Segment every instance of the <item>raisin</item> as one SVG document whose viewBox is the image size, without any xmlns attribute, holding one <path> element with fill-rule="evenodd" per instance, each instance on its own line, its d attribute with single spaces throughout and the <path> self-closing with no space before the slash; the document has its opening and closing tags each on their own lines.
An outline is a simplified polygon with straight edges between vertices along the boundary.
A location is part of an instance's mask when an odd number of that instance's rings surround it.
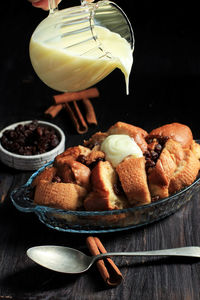
<svg viewBox="0 0 200 300">
<path fill-rule="evenodd" d="M 151 156 L 150 151 L 148 150 L 144 152 L 144 155 L 146 159 L 150 158 Z"/>
<path fill-rule="evenodd" d="M 119 195 L 124 195 L 124 192 L 120 181 L 118 177 L 118 179 L 117 182 L 113 185 L 113 189 L 116 195 L 121 196 Z"/>
<path fill-rule="evenodd" d="M 151 157 L 153 161 L 157 161 L 156 160 L 158 157 L 158 153 L 153 150 L 151 150 L 150 153 L 151 153 Z"/>
<path fill-rule="evenodd" d="M 160 198 L 158 195 L 157 196 L 153 196 L 151 200 L 153 202 L 158 201 Z"/>
<path fill-rule="evenodd" d="M 152 149 L 148 149 L 144 154 L 146 161 L 146 169 L 148 172 L 148 169 L 153 167 L 155 166 L 157 161 L 168 138 L 167 136 L 153 135 L 149 135 L 148 137 L 147 135 L 146 141 L 148 145 L 153 144 L 151 143 L 156 143 L 153 150 Z M 151 148 L 151 146 L 148 147 Z"/>
<path fill-rule="evenodd" d="M 17 135 L 17 133 L 13 130 L 12 129 L 9 133 L 9 137 L 12 139 L 16 139 Z"/>
<path fill-rule="evenodd" d="M 61 183 L 62 181 L 60 177 L 58 176 L 54 176 L 52 180 L 52 182 Z"/>
<path fill-rule="evenodd" d="M 37 126 L 37 134 L 40 136 L 44 135 L 43 134 L 43 128 L 39 126 L 38 128 Z"/>
<path fill-rule="evenodd" d="M 146 139 L 147 144 L 151 144 L 153 141 L 153 139 L 148 137 Z"/>
<path fill-rule="evenodd" d="M 24 129 L 23 125 L 19 124 L 16 128 L 17 129 L 15 129 L 17 133 L 23 132 L 23 127 Z"/>
<path fill-rule="evenodd" d="M 97 165 L 99 161 L 105 161 L 105 159 L 100 157 L 98 158 L 90 164 L 88 166 L 91 170 Z"/>
<path fill-rule="evenodd" d="M 153 161 L 154 160 L 148 159 L 146 161 L 146 167 L 147 169 L 151 167 L 153 167 L 157 164 Z"/>
<path fill-rule="evenodd" d="M 161 144 L 158 143 L 155 147 L 154 151 L 155 150 L 158 154 L 159 153 L 162 151 L 162 147 Z"/>
<path fill-rule="evenodd" d="M 51 137 L 51 145 L 54 149 L 59 143 L 59 142 L 58 138 L 54 133 Z"/>
<path fill-rule="evenodd" d="M 37 121 L 34 121 L 32 122 L 27 126 L 29 130 L 33 131 L 37 128 L 38 124 Z"/>
<path fill-rule="evenodd" d="M 83 155 L 79 155 L 77 159 L 77 161 L 83 164 L 86 164 L 86 157 Z"/>
</svg>

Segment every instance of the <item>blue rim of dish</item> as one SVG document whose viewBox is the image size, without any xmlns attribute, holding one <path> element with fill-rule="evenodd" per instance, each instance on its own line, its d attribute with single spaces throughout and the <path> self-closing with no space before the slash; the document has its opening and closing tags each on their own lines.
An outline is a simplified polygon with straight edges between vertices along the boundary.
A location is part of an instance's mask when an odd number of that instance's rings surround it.
<svg viewBox="0 0 200 300">
<path fill-rule="evenodd" d="M 158 204 L 163 204 L 178 197 L 186 192 L 196 185 L 200 185 L 200 176 L 190 185 L 170 196 L 148 204 L 129 208 L 107 211 L 69 211 L 61 209 L 52 208 L 50 207 L 32 204 L 31 206 L 23 207 L 16 203 L 14 199 L 15 193 L 21 188 L 25 189 L 31 187 L 31 184 L 35 177 L 47 167 L 53 163 L 53 159 L 40 168 L 34 173 L 30 177 L 24 185 L 13 190 L 10 195 L 12 202 L 17 209 L 23 212 L 33 212 L 37 214 L 41 222 L 50 228 L 65 232 L 78 233 L 85 233 L 90 234 L 116 232 L 136 228 L 147 225 L 153 223 L 158 220 L 160 220 L 172 214 L 177 210 L 169 212 L 160 217 L 156 220 L 153 220 L 137 224 L 121 227 L 108 228 L 102 229 L 102 225 L 100 229 L 87 229 L 89 230 L 80 229 L 66 228 L 66 229 L 58 227 L 58 228 L 52 226 L 44 221 L 40 216 L 39 211 L 58 213 L 77 216 L 81 217 L 82 216 L 86 217 L 89 216 L 102 216 L 117 215 L 125 213 L 133 212 L 142 210 L 154 207 L 160 205 Z M 197 142 L 200 143 L 199 139 Z"/>
<path fill-rule="evenodd" d="M 200 177 L 199 177 L 189 186 L 168 197 L 159 200 L 151 203 L 149 204 L 123 209 L 114 210 L 106 211 L 67 211 L 63 209 L 57 209 L 45 206 L 37 205 L 35 205 L 32 207 L 27 208 L 27 212 L 35 211 L 38 208 L 47 208 L 49 212 L 50 211 L 53 211 L 66 213 L 67 212 L 68 214 L 82 216 L 80 215 L 89 216 L 94 216 L 109 215 L 125 213 L 131 211 L 135 211 L 143 209 L 145 207 L 152 207 L 157 205 L 168 201 L 168 200 L 178 196 L 194 186 L 195 185 L 200 181 Z M 23 187 L 30 187 L 31 184 L 34 178 L 42 171 L 48 166 L 51 165 L 53 161 L 47 163 L 32 175 L 31 176 Z M 24 213 L 26 209 L 26 208 L 21 207 L 16 204 L 12 197 L 18 188 L 15 188 L 11 193 L 11 198 L 15 206 L 20 207 L 18 208 L 23 208 Z"/>
</svg>

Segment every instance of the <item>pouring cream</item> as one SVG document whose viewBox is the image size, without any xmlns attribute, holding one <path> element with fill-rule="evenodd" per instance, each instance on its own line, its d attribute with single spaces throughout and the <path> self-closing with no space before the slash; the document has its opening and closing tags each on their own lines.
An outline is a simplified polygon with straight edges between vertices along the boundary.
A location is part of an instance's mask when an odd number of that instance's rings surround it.
<svg viewBox="0 0 200 300">
<path fill-rule="evenodd" d="M 133 61 L 132 53 L 133 51 L 131 44 L 119 34 L 103 26 L 99 26 L 100 21 L 94 22 L 91 12 L 94 12 L 81 7 L 75 7 L 54 12 L 41 22 L 32 35 L 29 49 L 31 62 L 35 71 L 41 80 L 50 87 L 56 90 L 64 92 L 73 91 L 80 91 L 92 86 L 104 78 L 116 68 L 119 68 L 123 73 L 125 77 L 127 95 L 128 93 L 129 78 Z M 107 18 L 111 18 L 113 8 L 109 6 L 111 11 Z M 127 26 L 122 23 L 122 25 L 118 24 L 121 29 Z M 102 13 L 100 9 L 99 15 L 102 19 Z M 116 19 L 110 23 L 115 25 Z"/>
<path fill-rule="evenodd" d="M 70 49 L 63 49 L 66 45 L 64 39 L 48 44 L 43 42 L 35 35 L 31 38 L 30 45 L 30 54 L 31 62 L 37 74 L 43 82 L 53 89 L 64 92 L 71 91 L 76 91 L 83 90 L 95 84 L 104 78 L 116 68 L 118 68 L 124 73 L 126 84 L 126 90 L 128 94 L 129 77 L 133 61 L 131 48 L 127 41 L 119 35 L 108 30 L 108 29 L 97 26 L 95 28 L 99 40 L 107 51 L 109 52 L 110 58 L 106 56 L 101 58 L 96 58 L 102 55 L 102 51 L 99 47 L 93 53 L 87 52 L 83 55 L 78 54 L 85 51 L 82 44 L 78 45 L 71 53 Z M 72 35 L 70 42 L 74 43 L 73 37 Z M 48 31 L 46 38 L 48 41 Z"/>
</svg>

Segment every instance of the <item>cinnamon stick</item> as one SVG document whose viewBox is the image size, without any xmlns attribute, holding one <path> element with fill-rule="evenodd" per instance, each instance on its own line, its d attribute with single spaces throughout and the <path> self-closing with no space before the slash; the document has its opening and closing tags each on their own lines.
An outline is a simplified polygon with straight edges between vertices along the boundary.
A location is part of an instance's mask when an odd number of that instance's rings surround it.
<svg viewBox="0 0 200 300">
<path fill-rule="evenodd" d="M 86 119 L 88 124 L 91 125 L 97 125 L 97 121 L 95 111 L 91 102 L 90 99 L 86 98 L 84 98 L 83 101 L 84 107 L 85 105 L 86 115 Z"/>
<path fill-rule="evenodd" d="M 53 97 L 55 104 L 67 103 L 68 102 L 80 100 L 86 98 L 94 98 L 99 97 L 99 92 L 97 88 L 90 88 L 85 90 L 77 92 L 68 92 L 56 95 L 53 96 Z"/>
<path fill-rule="evenodd" d="M 45 112 L 45 114 L 51 116 L 52 118 L 56 117 L 57 114 L 62 110 L 63 106 L 62 104 L 57 104 L 59 105 L 53 105 L 48 108 Z"/>
<path fill-rule="evenodd" d="M 0 204 L 4 202 L 7 195 L 7 193 L 2 193 L 2 195 L 0 197 Z"/>
<path fill-rule="evenodd" d="M 106 258 L 103 260 L 98 260 L 96 263 L 99 271 L 103 279 L 108 286 L 114 287 L 120 284 L 123 278 L 121 273 L 120 271 L 111 258 Z M 107 252 L 100 240 L 99 238 L 90 236 L 86 240 L 87 245 L 92 255 L 97 255 L 101 253 L 105 253 Z"/>
<path fill-rule="evenodd" d="M 87 132 L 88 131 L 88 127 L 80 110 L 76 102 L 77 101 L 73 101 L 73 106 L 71 107 L 69 103 L 65 103 L 65 107 L 70 116 L 70 117 L 72 120 L 76 129 L 79 134 L 83 134 Z"/>
</svg>

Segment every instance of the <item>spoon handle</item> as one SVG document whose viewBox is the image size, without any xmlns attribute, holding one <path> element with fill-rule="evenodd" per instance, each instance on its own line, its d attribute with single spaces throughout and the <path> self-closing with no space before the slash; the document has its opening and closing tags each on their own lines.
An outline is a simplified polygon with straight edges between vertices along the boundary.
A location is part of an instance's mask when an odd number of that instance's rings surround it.
<svg viewBox="0 0 200 300">
<path fill-rule="evenodd" d="M 112 256 L 176 256 L 195 257 L 200 257 L 200 247 L 196 247 L 193 246 L 189 247 L 185 247 L 168 249 L 158 250 L 149 251 L 131 252 L 113 252 L 102 254 L 95 256 L 94 257 L 94 261 L 107 257 Z"/>
</svg>

